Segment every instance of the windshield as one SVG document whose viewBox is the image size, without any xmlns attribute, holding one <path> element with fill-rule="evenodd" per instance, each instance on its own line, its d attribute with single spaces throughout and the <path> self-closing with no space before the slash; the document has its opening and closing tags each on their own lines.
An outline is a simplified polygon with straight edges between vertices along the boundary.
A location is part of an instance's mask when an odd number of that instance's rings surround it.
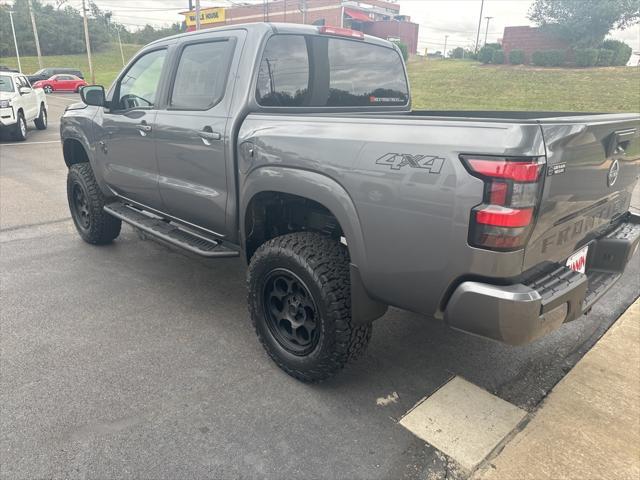
<svg viewBox="0 0 640 480">
<path fill-rule="evenodd" d="M 37 71 L 32 75 L 41 75 L 45 73 L 45 69 L 41 69 Z"/>
<path fill-rule="evenodd" d="M 14 91 L 13 82 L 11 77 L 6 75 L 0 75 L 0 91 L 3 92 L 12 92 Z"/>
</svg>

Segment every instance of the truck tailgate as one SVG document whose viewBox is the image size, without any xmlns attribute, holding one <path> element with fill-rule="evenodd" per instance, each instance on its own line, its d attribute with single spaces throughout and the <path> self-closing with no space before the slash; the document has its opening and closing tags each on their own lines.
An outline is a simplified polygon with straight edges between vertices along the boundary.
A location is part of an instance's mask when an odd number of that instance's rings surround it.
<svg viewBox="0 0 640 480">
<path fill-rule="evenodd" d="M 637 114 L 604 114 L 548 119 L 539 121 L 544 136 L 547 155 L 547 167 L 541 202 L 538 211 L 537 221 L 526 249 L 523 268 L 527 269 L 546 261 L 563 262 L 574 252 L 607 229 L 613 222 L 628 210 L 632 193 L 640 172 L 640 119 Z"/>
</svg>

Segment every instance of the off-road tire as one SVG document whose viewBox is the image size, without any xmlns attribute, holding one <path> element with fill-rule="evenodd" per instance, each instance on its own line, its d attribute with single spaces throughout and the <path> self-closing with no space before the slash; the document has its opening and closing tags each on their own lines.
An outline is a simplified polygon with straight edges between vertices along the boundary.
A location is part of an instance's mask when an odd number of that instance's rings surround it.
<svg viewBox="0 0 640 480">
<path fill-rule="evenodd" d="M 67 181 L 67 195 L 72 218 L 77 229 L 82 239 L 91 244 L 100 245 L 111 243 L 119 235 L 121 228 L 121 220 L 110 215 L 103 210 L 106 199 L 96 181 L 89 163 L 79 163 L 71 166 L 68 172 Z M 82 216 L 74 204 L 75 200 L 74 196 L 77 188 L 81 189 L 86 199 L 86 215 Z"/>
<path fill-rule="evenodd" d="M 48 120 L 47 116 L 47 112 L 43 104 L 40 107 L 40 111 L 39 115 L 34 121 L 35 126 L 39 130 L 44 130 L 47 128 Z"/>
<path fill-rule="evenodd" d="M 332 376 L 342 369 L 349 361 L 354 360 L 365 350 L 371 337 L 372 325 L 356 326 L 352 325 L 351 312 L 349 257 L 346 247 L 328 237 L 316 233 L 301 232 L 284 235 L 267 241 L 256 251 L 251 260 L 247 276 L 248 290 L 248 302 L 251 318 L 258 338 L 274 362 L 289 375 L 304 382 L 319 382 Z M 296 355 L 287 350 L 271 331 L 265 305 L 265 290 L 269 274 L 278 269 L 285 269 L 293 273 L 306 284 L 319 313 L 317 345 L 308 354 Z"/>
<path fill-rule="evenodd" d="M 14 128 L 13 136 L 15 140 L 20 141 L 25 141 L 28 135 L 27 130 L 27 125 L 23 112 L 19 111 L 17 121 Z"/>
</svg>

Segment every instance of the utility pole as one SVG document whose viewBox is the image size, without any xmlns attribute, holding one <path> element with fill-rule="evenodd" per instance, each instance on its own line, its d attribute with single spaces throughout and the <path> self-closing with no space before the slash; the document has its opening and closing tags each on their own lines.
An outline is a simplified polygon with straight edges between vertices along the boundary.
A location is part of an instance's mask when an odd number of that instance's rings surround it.
<svg viewBox="0 0 640 480">
<path fill-rule="evenodd" d="M 487 40 L 489 25 L 490 20 L 495 17 L 486 16 L 485 19 L 487 20 L 486 27 L 484 45 L 486 45 L 487 44 Z"/>
<path fill-rule="evenodd" d="M 478 49 L 480 31 L 481 27 L 483 11 L 484 4 L 484 0 L 481 0 L 481 6 L 479 20 L 477 34 L 475 49 L 475 53 L 477 53 Z"/>
<path fill-rule="evenodd" d="M 17 59 L 18 66 L 18 70 L 22 73 L 20 58 L 16 36 L 14 23 L 13 18 L 13 11 L 9 9 L 10 21 L 13 35 L 14 43 Z"/>
<path fill-rule="evenodd" d="M 195 0 L 195 5 L 196 25 L 196 31 L 200 30 L 201 26 L 200 17 L 200 13 L 201 9 L 200 4 L 200 0 Z"/>
<path fill-rule="evenodd" d="M 39 40 L 35 18 L 31 2 L 31 0 L 27 0 L 27 5 L 30 15 L 34 36 L 38 59 L 39 67 L 41 68 L 43 67 L 42 62 L 42 57 L 40 45 Z"/>
<path fill-rule="evenodd" d="M 120 31 L 118 28 L 117 32 L 118 40 L 121 54 L 122 62 L 123 66 L 125 66 L 125 60 L 123 50 L 120 33 Z"/>
<path fill-rule="evenodd" d="M 86 0 L 82 0 L 83 20 L 86 45 L 87 54 L 89 66 L 90 76 L 92 84 L 95 84 L 95 76 L 92 63 L 91 51 L 88 24 L 86 2 Z"/>
<path fill-rule="evenodd" d="M 307 16 L 307 1 L 305 0 L 300 0 L 300 8 L 299 8 L 302 14 L 302 23 L 305 24 L 306 24 Z"/>
<path fill-rule="evenodd" d="M 444 50 L 443 58 L 446 59 L 447 47 L 447 43 L 449 35 L 445 35 Z"/>
</svg>

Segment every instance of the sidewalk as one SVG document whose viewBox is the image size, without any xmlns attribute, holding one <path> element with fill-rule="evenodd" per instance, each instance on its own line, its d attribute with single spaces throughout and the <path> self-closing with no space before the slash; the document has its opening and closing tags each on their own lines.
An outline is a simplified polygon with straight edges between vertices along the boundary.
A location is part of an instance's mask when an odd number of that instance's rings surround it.
<svg viewBox="0 0 640 480">
<path fill-rule="evenodd" d="M 640 480 L 640 298 L 631 306 L 599 341 L 552 391 L 524 429 L 515 436 L 498 455 L 474 475 L 475 479 L 492 480 L 593 479 Z"/>
</svg>

